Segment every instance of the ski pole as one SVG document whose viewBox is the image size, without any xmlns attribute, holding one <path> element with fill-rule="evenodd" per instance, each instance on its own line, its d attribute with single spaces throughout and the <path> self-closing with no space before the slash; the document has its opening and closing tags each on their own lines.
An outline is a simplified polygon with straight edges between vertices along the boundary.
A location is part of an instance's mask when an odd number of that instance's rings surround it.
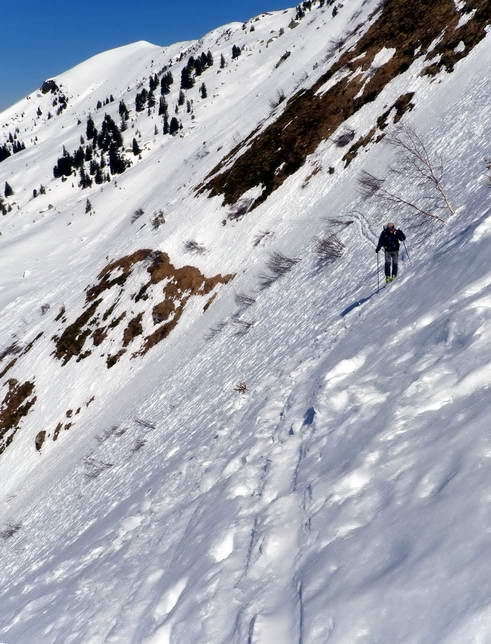
<svg viewBox="0 0 491 644">
<path fill-rule="evenodd" d="M 380 284 L 379 267 L 379 256 L 377 251 L 377 293 L 379 293 L 380 288 Z"/>
<path fill-rule="evenodd" d="M 403 239 L 403 244 L 405 249 L 408 260 L 410 259 L 409 253 L 408 253 L 406 245 L 404 240 Z"/>
</svg>

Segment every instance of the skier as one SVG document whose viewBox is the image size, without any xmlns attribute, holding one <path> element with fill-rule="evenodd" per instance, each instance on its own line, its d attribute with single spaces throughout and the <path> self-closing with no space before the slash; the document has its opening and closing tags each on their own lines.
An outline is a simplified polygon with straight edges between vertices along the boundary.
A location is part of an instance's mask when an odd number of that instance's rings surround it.
<svg viewBox="0 0 491 644">
<path fill-rule="evenodd" d="M 392 282 L 397 277 L 398 269 L 398 257 L 400 242 L 406 239 L 405 235 L 401 230 L 397 229 L 394 223 L 387 223 L 384 227 L 379 239 L 376 249 L 377 254 L 383 247 L 385 252 L 385 279 L 386 283 Z"/>
</svg>

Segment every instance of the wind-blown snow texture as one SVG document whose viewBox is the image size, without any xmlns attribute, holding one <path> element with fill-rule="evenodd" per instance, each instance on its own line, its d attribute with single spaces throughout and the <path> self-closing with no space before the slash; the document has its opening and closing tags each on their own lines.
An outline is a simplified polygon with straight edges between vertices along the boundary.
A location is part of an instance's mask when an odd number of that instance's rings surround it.
<svg viewBox="0 0 491 644">
<path fill-rule="evenodd" d="M 410 259 L 404 252 L 398 281 L 378 292 L 374 247 L 387 213 L 358 195 L 355 181 L 362 168 L 381 175 L 391 160 L 391 150 L 382 143 L 361 151 L 347 169 L 341 159 L 345 151 L 325 140 L 301 168 L 256 209 L 237 220 L 221 224 L 231 210 L 195 190 L 214 166 L 258 125 L 275 119 L 270 102 L 318 79 L 329 43 L 360 22 L 368 28 L 376 2 L 347 2 L 332 19 L 332 7 L 316 7 L 293 29 L 294 8 L 216 30 L 197 43 L 181 43 L 165 49 L 143 42 L 102 54 L 55 78 L 70 102 L 62 114 L 46 121 L 53 95 L 32 95 L 0 115 L 0 137 L 17 127 L 27 149 L 0 163 L 0 182 L 13 185 L 12 212 L 0 218 L 1 370 L 18 357 L 0 382 L 4 413 L 16 387 L 32 381 L 31 408 L 12 420 L 13 439 L 0 457 L 0 640 L 7 643 L 302 644 L 482 643 L 491 641 L 491 500 L 490 369 L 491 347 L 490 190 L 483 177 L 490 139 L 491 51 L 489 35 L 448 73 L 421 78 L 418 60 L 348 121 L 359 137 L 369 131 L 378 115 L 404 92 L 415 92 L 416 107 L 402 119 L 418 129 L 433 155 L 444 155 L 448 190 L 458 212 L 444 225 L 403 212 L 390 215 L 406 233 Z M 86 290 L 107 264 L 141 249 L 167 252 L 174 266 L 194 265 L 206 276 L 235 274 L 204 312 L 205 298 L 191 297 L 174 331 L 141 358 L 127 353 L 109 370 L 105 360 L 122 346 L 112 334 L 84 360 L 60 364 L 53 339 L 64 328 L 59 311 L 70 325 L 84 312 Z M 62 147 L 76 149 L 90 112 L 98 127 L 106 110 L 115 117 L 121 97 L 133 108 L 138 83 L 173 60 L 174 83 L 169 106 L 177 99 L 180 71 L 190 52 L 212 51 L 216 64 L 203 74 L 209 97 L 202 100 L 194 87 L 194 119 L 182 112 L 182 136 L 153 135 L 162 118 L 144 113 L 124 135 L 127 148 L 139 129 L 143 157 L 115 181 L 84 190 L 51 176 Z M 332 229 L 332 219 L 354 222 L 338 233 L 346 252 L 336 262 L 320 268 L 314 249 L 315 238 Z M 300 261 L 263 291 L 258 288 L 273 250 Z M 131 273 L 114 314 L 146 309 L 129 296 L 138 288 L 140 273 Z M 377 65 L 389 62 L 393 54 L 381 45 Z M 151 220 L 162 209 L 166 223 L 154 231 Z M 233 43 L 245 48 L 236 62 L 229 59 Z M 113 93 L 115 101 L 97 112 L 96 103 Z M 194 241 L 207 251 L 190 255 L 187 242 Z M 417 192 L 402 179 L 399 188 L 415 198 Z M 39 451 L 34 440 L 42 430 L 47 435 Z M 48 193 L 31 199 L 41 183 Z M 228 65 L 218 74 L 221 51 Z M 88 197 L 94 214 L 84 213 Z M 153 331 L 148 316 L 143 333 Z M 131 222 L 139 207 L 145 214 Z M 292 54 L 276 67 L 286 50 Z"/>
</svg>

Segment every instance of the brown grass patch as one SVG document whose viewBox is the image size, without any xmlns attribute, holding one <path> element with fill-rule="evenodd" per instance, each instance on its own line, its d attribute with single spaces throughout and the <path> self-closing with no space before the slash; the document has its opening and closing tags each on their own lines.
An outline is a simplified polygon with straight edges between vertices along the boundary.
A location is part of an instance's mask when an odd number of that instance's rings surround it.
<svg viewBox="0 0 491 644">
<path fill-rule="evenodd" d="M 169 256 L 165 253 L 143 249 L 108 264 L 98 275 L 98 283 L 86 289 L 86 310 L 71 324 L 64 330 L 60 337 L 54 337 L 55 347 L 54 355 L 65 364 L 74 356 L 79 361 L 90 355 L 91 351 L 85 347 L 87 339 L 91 336 L 94 347 L 98 347 L 109 337 L 114 338 L 114 331 L 127 316 L 126 312 L 120 313 L 104 326 L 95 326 L 99 323 L 98 308 L 103 300 L 101 296 L 104 292 L 113 289 L 117 290 L 115 300 L 101 317 L 104 322 L 111 316 L 120 300 L 125 282 L 138 264 L 145 262 L 146 269 L 143 273 L 137 292 L 128 296 L 136 303 L 148 300 L 151 294 L 155 297 L 154 286 L 161 282 L 166 282 L 162 292 L 163 298 L 151 307 L 152 323 L 161 326 L 142 341 L 142 347 L 132 355 L 143 355 L 152 346 L 166 337 L 176 325 L 190 297 L 194 295 L 204 296 L 210 293 L 217 285 L 226 283 L 232 279 L 233 275 L 206 277 L 196 268 L 192 266 L 177 268 L 170 262 Z M 120 338 L 119 346 L 115 353 L 106 355 L 106 364 L 108 368 L 113 367 L 125 353 L 127 346 L 144 333 L 142 322 L 146 311 L 142 311 L 129 321 Z"/>
<path fill-rule="evenodd" d="M 0 455 L 9 446 L 12 441 L 21 421 L 29 412 L 36 401 L 36 397 L 32 395 L 34 391 L 34 383 L 27 381 L 21 384 L 15 379 L 7 380 L 8 390 L 4 399 L 0 407 Z"/>
<path fill-rule="evenodd" d="M 245 192 L 259 185 L 264 185 L 263 191 L 248 211 L 258 206 L 291 175 L 303 165 L 307 157 L 315 151 L 321 141 L 327 139 L 350 117 L 368 103 L 374 101 L 391 81 L 410 67 L 416 55 L 432 58 L 440 52 L 443 58 L 436 64 L 439 69 L 452 69 L 456 61 L 466 56 L 485 35 L 485 26 L 490 23 L 489 0 L 467 0 L 468 8 L 477 8 L 476 16 L 460 29 L 456 29 L 460 16 L 452 0 L 409 2 L 405 0 L 387 0 L 372 24 L 354 47 L 345 52 L 320 78 L 309 90 L 302 90 L 290 98 L 279 118 L 255 136 L 251 135 L 245 141 L 234 148 L 212 171 L 198 189 L 198 193 L 207 190 L 210 197 L 223 195 L 223 205 L 231 205 L 238 201 Z M 324 93 L 316 93 L 340 70 L 361 70 L 372 74 L 362 90 L 363 77 L 351 75 L 341 80 Z M 394 55 L 386 64 L 370 70 L 375 56 L 382 47 L 397 49 Z M 466 50 L 456 54 L 453 50 L 462 39 L 466 44 Z M 442 42 L 429 54 L 428 47 L 443 34 Z M 400 106 L 404 112 L 410 104 Z"/>
</svg>

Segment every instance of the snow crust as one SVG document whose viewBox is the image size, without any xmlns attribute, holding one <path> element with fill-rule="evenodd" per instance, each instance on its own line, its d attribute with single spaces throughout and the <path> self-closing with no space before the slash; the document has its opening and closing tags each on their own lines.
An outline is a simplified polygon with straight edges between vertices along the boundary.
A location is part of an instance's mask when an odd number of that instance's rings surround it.
<svg viewBox="0 0 491 644">
<path fill-rule="evenodd" d="M 264 14 L 246 24 L 230 24 L 196 41 L 162 48 L 143 42 L 101 54 L 55 78 L 69 97 L 69 109 L 55 119 L 36 119 L 38 105 L 46 115 L 52 96 L 34 94 L 0 114 L 0 138 L 16 125 L 28 148 L 0 164 L 0 179 L 15 186 L 14 211 L 0 220 L 0 348 L 44 334 L 31 350 L 28 366 L 16 367 L 7 375 L 22 382 L 34 376 L 38 401 L 0 461 L 0 640 L 10 643 L 283 644 L 467 644 L 491 641 L 490 493 L 491 223 L 490 192 L 482 176 L 491 133 L 490 36 L 437 83 L 420 76 L 417 63 L 349 120 L 360 137 L 370 129 L 382 105 L 391 105 L 403 90 L 416 92 L 416 107 L 406 118 L 423 136 L 432 154 L 444 156 L 447 183 L 458 212 L 444 227 L 401 213 L 396 222 L 408 236 L 397 282 L 378 291 L 375 246 L 387 213 L 358 196 L 355 179 L 362 168 L 382 174 L 393 157 L 383 144 L 368 148 L 345 170 L 338 150 L 328 141 L 262 205 L 237 223 L 221 225 L 228 212 L 219 198 L 197 197 L 193 189 L 224 155 L 256 127 L 274 118 L 269 104 L 279 87 L 288 95 L 318 78 L 328 41 L 369 16 L 378 3 L 355 1 L 342 8 L 334 21 L 328 8 L 313 11 L 293 29 L 287 28 L 296 10 Z M 196 297 L 169 338 L 140 361 L 125 357 L 110 371 L 97 355 L 62 367 L 53 356 L 54 317 L 63 304 L 71 321 L 82 312 L 85 289 L 108 262 L 143 247 L 166 251 L 178 267 L 191 263 L 207 274 L 237 273 L 206 312 Z M 173 64 L 175 100 L 180 69 L 190 53 L 211 50 L 216 64 L 203 75 L 209 98 L 200 104 L 196 87 L 194 121 L 184 115 L 182 137 L 154 136 L 157 117 L 144 115 L 127 134 L 128 146 L 137 128 L 142 134 L 142 159 L 112 183 L 82 191 L 52 178 L 52 167 L 62 148 L 75 149 L 90 112 L 98 125 L 106 111 L 116 117 L 119 98 L 130 101 L 140 82 L 166 64 Z M 312 241 L 329 231 L 328 217 L 354 221 L 340 235 L 347 251 L 334 265 L 319 269 Z M 79 406 L 84 409 L 81 422 L 37 453 L 33 437 Z M 266 291 L 257 285 L 272 250 L 301 260 Z M 208 250 L 190 258 L 184 246 L 192 238 Z M 166 225 L 153 231 L 150 217 L 162 208 Z M 248 308 L 239 308 L 234 297 L 242 292 L 256 299 Z M 247 334 L 237 334 L 236 315 L 252 324 Z M 116 101 L 97 112 L 94 105 L 112 92 Z M 230 61 L 232 43 L 245 48 L 238 61 Z M 32 200 L 32 187 L 45 184 L 48 193 Z M 315 162 L 324 168 L 302 187 Z M 376 64 L 387 63 L 393 52 L 382 49 Z M 228 67 L 217 73 L 221 51 L 227 55 Z M 93 202 L 93 216 L 83 212 L 87 197 Z M 130 220 L 138 207 L 146 214 L 136 222 Z M 400 189 L 416 194 L 401 178 Z M 291 56 L 275 69 L 286 49 Z"/>
</svg>

